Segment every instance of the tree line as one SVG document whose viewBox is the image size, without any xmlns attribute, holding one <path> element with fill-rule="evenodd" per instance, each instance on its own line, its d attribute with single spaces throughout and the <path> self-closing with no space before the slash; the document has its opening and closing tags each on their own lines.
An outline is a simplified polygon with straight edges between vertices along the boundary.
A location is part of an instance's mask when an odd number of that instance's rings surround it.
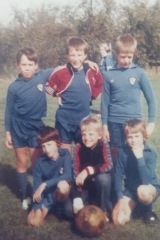
<svg viewBox="0 0 160 240">
<path fill-rule="evenodd" d="M 6 25 L 0 25 L 0 71 L 7 71 L 15 65 L 15 57 L 17 52 L 20 48 L 28 46 L 34 48 L 37 52 L 39 56 L 39 64 L 40 68 L 46 68 L 55 66 L 66 63 L 65 48 L 65 44 L 68 37 L 73 36 L 78 36 L 89 42 L 89 51 L 88 55 L 89 59 L 98 63 L 100 59 L 99 48 L 99 44 L 103 42 L 111 43 L 114 52 L 114 43 L 118 35 L 125 33 L 130 33 L 135 36 L 138 42 L 138 47 L 135 59 L 136 62 L 144 67 L 152 63 L 159 63 L 160 57 L 160 19 L 159 15 L 160 9 L 160 0 L 156 0 L 154 4 L 150 5 L 148 0 L 128 0 L 127 5 L 119 5 L 113 0 L 94 0 L 90 1 L 82 0 L 79 5 L 73 6 L 55 7 L 53 4 L 43 5 L 36 10 L 28 9 L 26 11 L 22 12 L 17 9 L 13 10 L 14 15 L 12 21 Z"/>
</svg>

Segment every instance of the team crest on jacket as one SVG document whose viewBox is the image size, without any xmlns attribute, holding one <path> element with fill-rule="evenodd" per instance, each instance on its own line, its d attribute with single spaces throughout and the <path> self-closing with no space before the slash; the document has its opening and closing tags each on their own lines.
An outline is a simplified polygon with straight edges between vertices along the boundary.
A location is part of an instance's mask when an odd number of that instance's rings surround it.
<svg viewBox="0 0 160 240">
<path fill-rule="evenodd" d="M 111 78 L 110 83 L 114 83 L 114 79 L 112 79 Z"/>
<path fill-rule="evenodd" d="M 129 81 L 131 85 L 134 85 L 136 81 L 136 78 L 129 78 Z"/>
<path fill-rule="evenodd" d="M 38 90 L 42 92 L 43 90 L 43 84 L 38 84 L 37 86 Z"/>
</svg>

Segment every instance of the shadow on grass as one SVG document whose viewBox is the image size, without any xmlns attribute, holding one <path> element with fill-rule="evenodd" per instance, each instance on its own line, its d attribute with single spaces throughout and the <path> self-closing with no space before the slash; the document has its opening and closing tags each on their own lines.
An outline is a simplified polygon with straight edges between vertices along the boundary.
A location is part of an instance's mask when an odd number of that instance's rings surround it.
<svg viewBox="0 0 160 240">
<path fill-rule="evenodd" d="M 20 198 L 20 193 L 17 180 L 16 175 L 16 169 L 12 167 L 12 166 L 8 164 L 4 164 L 0 163 L 0 185 L 4 185 L 8 187 L 14 195 L 18 198 Z M 28 172 L 30 175 L 32 172 L 32 171 L 29 167 Z"/>
</svg>

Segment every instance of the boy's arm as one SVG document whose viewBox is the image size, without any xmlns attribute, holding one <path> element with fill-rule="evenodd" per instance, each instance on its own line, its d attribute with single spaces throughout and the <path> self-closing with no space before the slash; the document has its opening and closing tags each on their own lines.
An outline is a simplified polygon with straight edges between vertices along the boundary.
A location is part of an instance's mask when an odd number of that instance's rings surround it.
<svg viewBox="0 0 160 240">
<path fill-rule="evenodd" d="M 84 63 L 87 63 L 91 69 L 97 72 L 98 73 L 99 72 L 99 68 L 97 64 L 96 63 L 89 60 L 85 60 Z"/>
<path fill-rule="evenodd" d="M 147 152 L 148 153 L 144 158 L 144 153 L 143 149 L 139 148 L 135 148 L 137 149 L 132 149 L 133 152 L 137 160 L 137 164 L 139 173 L 142 183 L 143 184 L 150 184 L 152 180 L 156 170 L 156 166 L 158 157 L 156 152 L 152 150 Z"/>
<path fill-rule="evenodd" d="M 57 95 L 57 88 L 60 83 L 58 80 L 57 73 L 57 67 L 52 73 L 50 76 L 50 77 L 47 83 L 46 82 L 45 91 L 50 95 L 56 97 Z"/>
<path fill-rule="evenodd" d="M 105 73 L 104 72 L 103 77 L 104 81 L 102 90 L 101 101 L 101 111 L 102 125 L 104 126 L 105 134 L 106 135 L 105 138 L 108 138 L 108 142 L 110 140 L 109 136 L 108 127 L 107 128 L 108 122 L 108 112 L 110 101 L 110 87 L 109 83 L 107 79 L 107 74 Z"/>
<path fill-rule="evenodd" d="M 13 148 L 12 141 L 11 133 L 8 131 L 6 131 L 6 146 L 9 148 Z"/>
<path fill-rule="evenodd" d="M 5 114 L 5 130 L 6 132 L 10 132 L 11 120 L 12 116 L 14 112 L 14 110 L 16 98 L 14 91 L 12 87 L 13 86 L 9 86 L 7 93 L 6 101 Z"/>
<path fill-rule="evenodd" d="M 148 123 L 149 123 L 147 127 L 147 132 L 149 136 L 153 131 L 154 127 L 155 120 L 156 122 L 157 112 L 157 102 L 153 88 L 149 79 L 145 71 L 143 71 L 142 76 L 140 82 L 141 89 L 147 102 L 148 108 Z"/>
<path fill-rule="evenodd" d="M 66 180 L 64 181 L 71 182 L 72 178 L 72 157 L 69 151 L 66 151 L 66 154 L 64 156 L 65 159 L 64 164 L 62 171 L 63 172 L 60 172 L 58 177 L 55 177 L 55 176 L 51 179 L 45 182 L 46 183 L 46 187 L 49 188 L 57 185 L 59 181 Z"/>
</svg>

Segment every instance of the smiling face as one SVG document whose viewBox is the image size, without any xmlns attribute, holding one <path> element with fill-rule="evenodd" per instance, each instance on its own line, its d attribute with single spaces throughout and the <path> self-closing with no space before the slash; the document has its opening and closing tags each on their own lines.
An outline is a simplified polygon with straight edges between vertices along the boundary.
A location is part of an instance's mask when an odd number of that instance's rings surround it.
<svg viewBox="0 0 160 240">
<path fill-rule="evenodd" d="M 34 74 L 38 67 L 37 63 L 36 63 L 33 61 L 28 60 L 28 57 L 27 59 L 26 55 L 23 54 L 21 57 L 19 64 L 18 63 L 17 68 L 20 74 L 21 73 L 23 77 L 23 78 L 27 80 L 33 77 Z"/>
<path fill-rule="evenodd" d="M 119 68 L 129 68 L 131 65 L 133 61 L 134 53 L 132 52 L 125 52 L 127 53 L 123 52 L 121 52 L 117 54 L 118 65 L 116 66 Z"/>
<path fill-rule="evenodd" d="M 128 133 L 126 137 L 126 140 L 128 144 L 131 148 L 131 149 L 135 149 L 143 146 L 144 142 L 143 134 L 141 132 L 138 132 L 134 133 Z"/>
<path fill-rule="evenodd" d="M 83 64 L 87 56 L 87 54 L 85 54 L 83 47 L 76 48 L 72 47 L 69 47 L 69 48 L 68 52 L 67 57 L 72 66 L 77 70 L 79 70 L 83 68 Z"/>
<path fill-rule="evenodd" d="M 101 139 L 101 135 L 100 134 L 97 130 L 97 129 L 92 128 L 94 127 L 87 126 L 83 126 L 81 130 L 82 137 L 82 141 L 85 146 L 92 149 L 97 145 L 99 139 Z"/>
<path fill-rule="evenodd" d="M 47 141 L 49 142 L 42 143 L 41 147 L 44 154 L 45 154 L 52 160 L 56 160 L 58 157 L 59 156 L 57 143 L 56 142 L 52 140 L 53 141 Z"/>
</svg>

